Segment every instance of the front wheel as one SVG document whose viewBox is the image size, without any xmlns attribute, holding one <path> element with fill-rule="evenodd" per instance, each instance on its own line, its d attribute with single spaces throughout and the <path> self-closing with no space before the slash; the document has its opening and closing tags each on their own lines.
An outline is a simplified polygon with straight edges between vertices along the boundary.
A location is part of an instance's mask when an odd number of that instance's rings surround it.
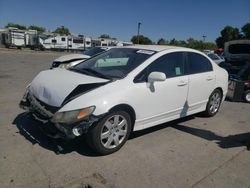
<svg viewBox="0 0 250 188">
<path fill-rule="evenodd" d="M 128 113 L 124 111 L 115 111 L 117 112 L 112 112 L 98 122 L 87 134 L 87 141 L 90 147 L 94 149 L 97 152 L 102 155 L 105 155 L 110 154 L 118 150 L 124 145 L 128 138 L 130 134 L 131 130 L 131 119 Z"/>
<path fill-rule="evenodd" d="M 214 116 L 219 110 L 221 104 L 222 98 L 222 94 L 220 90 L 219 89 L 215 89 L 210 96 L 207 104 L 206 109 L 204 112 L 204 115 L 210 117 Z"/>
</svg>

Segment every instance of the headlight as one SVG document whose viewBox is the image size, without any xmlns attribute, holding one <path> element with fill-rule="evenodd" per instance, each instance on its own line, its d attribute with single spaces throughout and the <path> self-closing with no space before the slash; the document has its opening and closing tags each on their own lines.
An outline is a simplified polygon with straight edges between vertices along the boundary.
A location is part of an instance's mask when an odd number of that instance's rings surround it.
<svg viewBox="0 0 250 188">
<path fill-rule="evenodd" d="M 64 63 L 62 64 L 61 64 L 57 67 L 66 69 L 72 66 L 71 63 L 66 63 L 68 64 Z"/>
<path fill-rule="evenodd" d="M 87 117 L 92 114 L 95 109 L 95 106 L 93 106 L 86 108 L 77 110 L 61 112 L 56 112 L 51 121 L 55 123 L 62 123 L 69 124 L 77 122 Z"/>
</svg>

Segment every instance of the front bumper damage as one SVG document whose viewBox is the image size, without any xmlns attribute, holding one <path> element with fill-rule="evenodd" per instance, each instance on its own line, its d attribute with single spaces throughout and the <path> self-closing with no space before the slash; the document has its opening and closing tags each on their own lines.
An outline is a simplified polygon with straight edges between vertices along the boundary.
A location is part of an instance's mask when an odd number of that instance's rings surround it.
<svg viewBox="0 0 250 188">
<path fill-rule="evenodd" d="M 23 99 L 21 100 L 19 104 L 20 108 L 21 108 L 30 113 L 32 119 L 41 123 L 39 126 L 42 131 L 48 136 L 54 138 L 72 139 L 83 134 L 86 134 L 91 126 L 101 118 L 103 117 L 103 115 L 97 116 L 91 115 L 79 122 L 73 123 L 72 124 L 54 123 L 51 121 L 54 115 L 60 108 L 54 107 L 52 107 L 44 103 L 31 94 L 27 91 L 24 95 Z"/>
</svg>

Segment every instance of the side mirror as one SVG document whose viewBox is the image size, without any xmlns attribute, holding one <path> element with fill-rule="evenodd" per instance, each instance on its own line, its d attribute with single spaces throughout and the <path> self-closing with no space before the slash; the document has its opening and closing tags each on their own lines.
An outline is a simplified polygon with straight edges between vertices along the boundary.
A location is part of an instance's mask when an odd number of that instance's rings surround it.
<svg viewBox="0 0 250 188">
<path fill-rule="evenodd" d="M 161 72 L 151 72 L 148 77 L 148 82 L 151 83 L 159 81 L 165 81 L 166 80 L 166 76 L 165 73 Z"/>
</svg>

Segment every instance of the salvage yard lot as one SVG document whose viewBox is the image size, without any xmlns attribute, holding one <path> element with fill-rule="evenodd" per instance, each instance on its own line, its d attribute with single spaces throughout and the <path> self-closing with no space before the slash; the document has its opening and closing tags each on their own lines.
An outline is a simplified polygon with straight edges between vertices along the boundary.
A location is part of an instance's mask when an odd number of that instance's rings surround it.
<svg viewBox="0 0 250 188">
<path fill-rule="evenodd" d="M 91 187 L 228 187 L 250 187 L 250 104 L 242 103 L 224 102 L 219 113 L 214 118 L 204 118 L 198 115 L 161 125 L 147 130 L 134 133 L 122 149 L 114 154 L 106 156 L 96 156 L 88 147 L 83 138 L 68 142 L 57 141 L 47 138 L 37 127 L 37 123 L 33 121 L 17 106 L 25 90 L 26 85 L 31 81 L 38 72 L 49 68 L 53 60 L 63 53 L 39 52 L 0 49 L 0 187 L 83 187 L 87 185 Z"/>
</svg>

